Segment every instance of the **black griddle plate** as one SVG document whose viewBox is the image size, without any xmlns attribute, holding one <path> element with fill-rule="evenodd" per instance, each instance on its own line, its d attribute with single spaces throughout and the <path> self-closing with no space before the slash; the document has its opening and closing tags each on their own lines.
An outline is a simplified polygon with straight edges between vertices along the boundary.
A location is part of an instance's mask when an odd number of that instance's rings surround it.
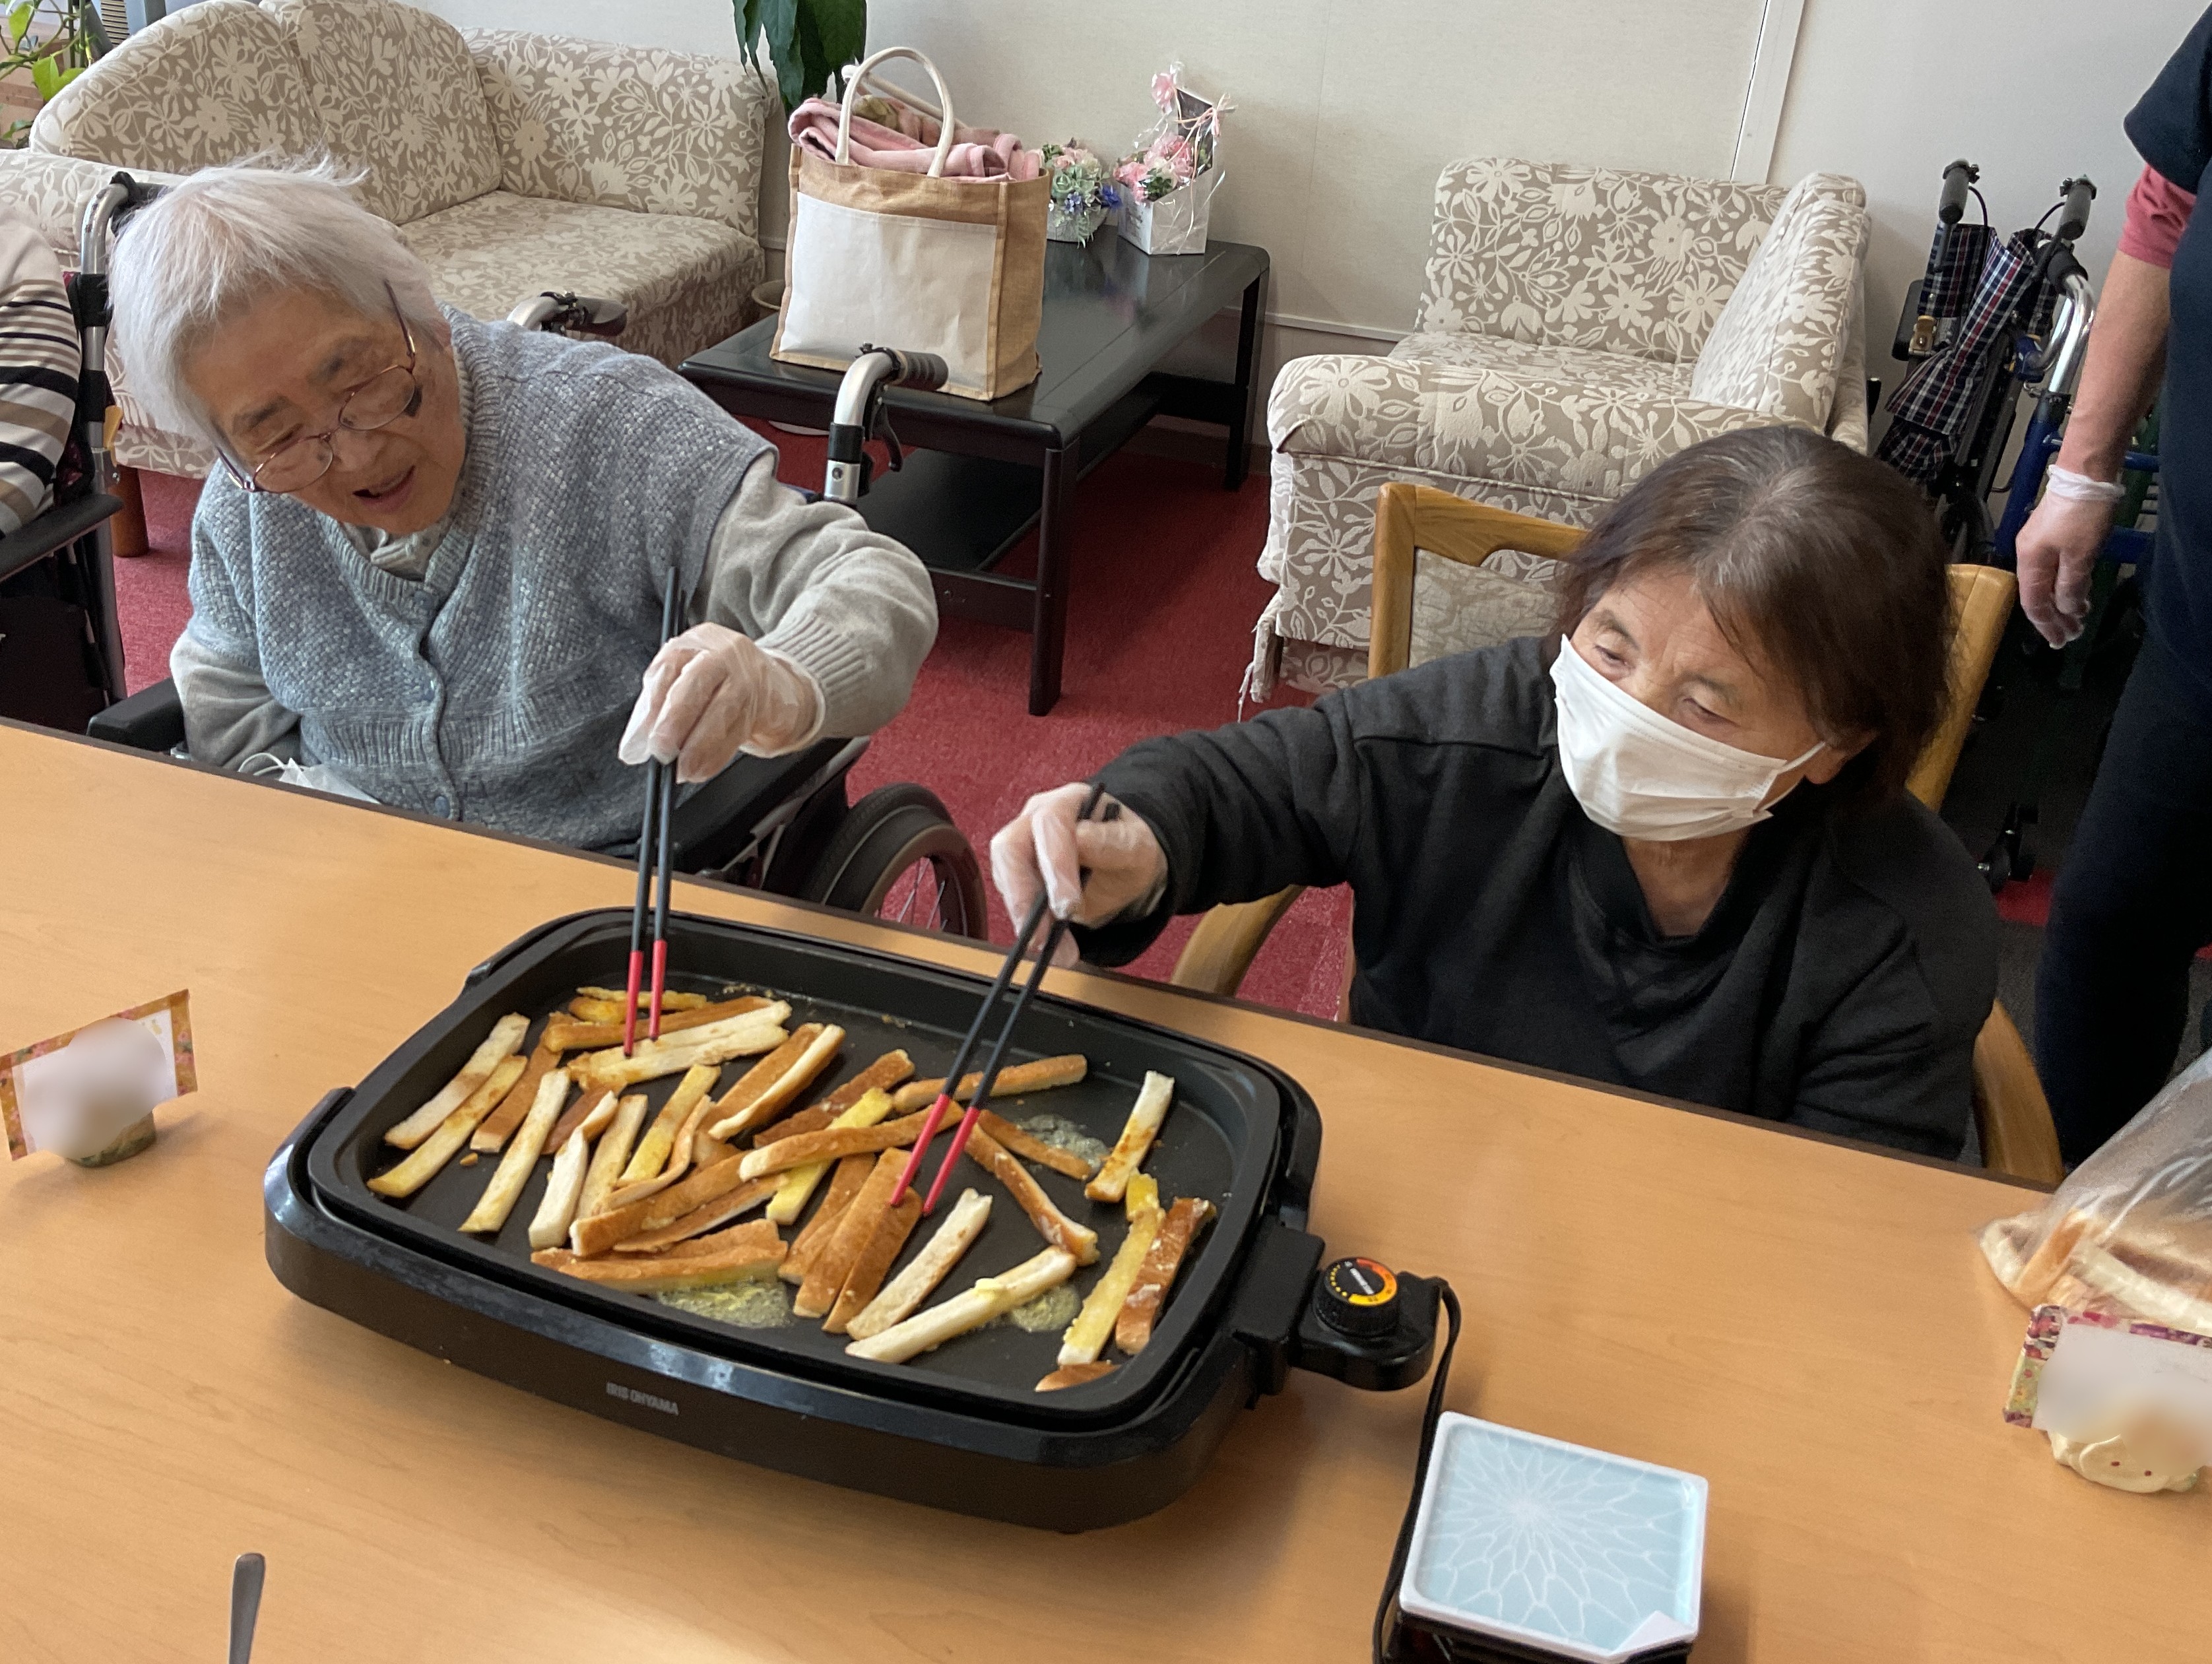
<svg viewBox="0 0 2212 1664">
<path fill-rule="evenodd" d="M 497 1168 L 495 1156 L 463 1168 L 458 1157 L 415 1197 L 398 1203 L 368 1191 L 366 1181 L 399 1157 L 380 1136 L 451 1079 L 500 1016 L 519 1011 L 532 1017 L 532 1044 L 546 1017 L 587 984 L 621 986 L 629 915 L 611 909 L 556 921 L 475 974 L 463 996 L 374 1071 L 308 1149 L 308 1175 L 332 1211 L 454 1265 L 708 1352 L 878 1394 L 917 1397 L 1039 1425 L 1097 1424 L 1125 1416 L 1164 1384 L 1212 1329 L 1253 1225 L 1261 1218 L 1295 1128 L 1299 1096 L 1285 1079 L 1253 1060 L 1189 1038 L 1042 995 L 1024 1017 L 1012 1060 L 1079 1051 L 1091 1060 L 1085 1081 L 994 1106 L 1012 1121 L 1054 1114 L 1110 1147 L 1149 1069 L 1176 1077 L 1176 1102 L 1143 1169 L 1159 1182 L 1163 1205 L 1190 1194 L 1212 1200 L 1221 1213 L 1186 1260 L 1151 1343 L 1135 1360 L 1106 1349 L 1119 1368 L 1096 1383 L 1040 1395 L 1035 1383 L 1056 1367 L 1060 1331 L 1032 1333 L 1003 1324 L 969 1333 L 902 1365 L 856 1360 L 816 1320 L 746 1330 L 532 1265 L 526 1235 L 552 1166 L 546 1151 L 495 1240 L 465 1236 L 456 1229 Z M 841 1056 L 800 1097 L 803 1108 L 892 1048 L 906 1049 L 922 1078 L 942 1074 L 986 985 L 980 979 L 823 942 L 681 914 L 671 920 L 672 986 L 712 996 L 757 990 L 791 1001 L 788 1023 L 834 1022 L 847 1030 Z M 925 1305 L 1026 1260 L 1047 1246 L 1002 1187 L 963 1155 L 935 1213 L 918 1224 L 890 1274 L 914 1258 L 965 1187 L 994 1197 L 988 1226 Z M 1122 1206 L 1089 1202 L 1077 1181 L 1028 1163 L 1056 1205 L 1099 1234 L 1099 1260 L 1072 1279 L 1079 1297 L 1103 1274 L 1127 1229 Z M 642 1087 L 656 1112 L 681 1077 Z M 951 1137 L 939 1135 L 921 1171 L 931 1176 Z M 725 1066 L 720 1090 L 756 1059 Z M 1303 1217 L 1304 1194 L 1285 1199 Z"/>
</svg>

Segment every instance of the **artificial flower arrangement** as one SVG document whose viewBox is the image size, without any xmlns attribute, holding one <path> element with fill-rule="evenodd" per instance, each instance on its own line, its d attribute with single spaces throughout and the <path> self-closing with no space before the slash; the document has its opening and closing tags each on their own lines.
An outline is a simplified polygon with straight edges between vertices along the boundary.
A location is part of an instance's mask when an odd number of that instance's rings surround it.
<svg viewBox="0 0 2212 1664">
<path fill-rule="evenodd" d="M 1122 205 L 1123 195 L 1100 156 L 1079 142 L 1072 138 L 1066 144 L 1046 143 L 1041 152 L 1043 170 L 1050 184 L 1047 233 L 1048 240 L 1079 243 L 1086 242 L 1109 215 Z"/>
<path fill-rule="evenodd" d="M 1173 64 L 1152 80 L 1152 96 L 1162 114 L 1155 125 L 1139 136 L 1137 150 L 1115 164 L 1112 178 L 1125 188 L 1120 234 L 1150 254 L 1198 252 L 1205 246 L 1207 209 L 1220 177 L 1217 168 L 1220 117 L 1233 106 L 1225 97 L 1208 100 L 1181 85 L 1182 65 Z"/>
</svg>

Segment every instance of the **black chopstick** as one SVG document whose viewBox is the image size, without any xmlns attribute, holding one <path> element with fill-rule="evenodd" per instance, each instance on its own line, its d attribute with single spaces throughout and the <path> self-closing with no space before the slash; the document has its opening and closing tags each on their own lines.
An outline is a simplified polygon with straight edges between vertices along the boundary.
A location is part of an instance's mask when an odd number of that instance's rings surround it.
<svg viewBox="0 0 2212 1664">
<path fill-rule="evenodd" d="M 962 1072 L 988 1016 L 1015 975 L 1020 961 L 1048 908 L 1048 890 L 1041 890 L 975 1020 L 915 1141 L 892 1199 L 892 1206 L 901 1201 L 958 1089 Z M 1055 918 L 1030 978 L 1020 990 L 999 1034 L 988 1064 L 922 1207 L 925 1216 L 932 1212 L 960 1151 L 963 1150 L 988 1101 L 1012 1035 L 1069 927 L 1067 920 Z M 1103 797 L 1103 786 L 1094 782 L 1078 816 L 1079 822 L 1090 819 Z M 1110 806 L 1106 819 L 1118 812 L 1118 805 Z"/>
<path fill-rule="evenodd" d="M 1012 981 L 1047 908 L 1046 895 L 1041 890 L 992 985 L 979 1005 L 970 1027 L 963 1040 L 907 1161 L 890 1205 L 896 1207 L 905 1197 L 928 1145 L 939 1129 L 945 1111 L 952 1106 L 961 1077 L 994 1006 Z"/>
<path fill-rule="evenodd" d="M 647 1039 L 659 1039 L 665 985 L 667 913 L 672 876 L 669 871 L 674 766 L 647 758 L 644 808 L 638 844 L 638 868 L 623 1017 L 623 1054 L 629 1056 L 634 1051 L 638 1001 L 643 978 L 647 919 L 653 890 L 656 855 L 661 875 L 658 901 L 652 907 L 653 966 Z M 677 568 L 672 564 L 665 585 L 660 641 L 664 648 L 675 633 L 678 579 Z"/>
</svg>

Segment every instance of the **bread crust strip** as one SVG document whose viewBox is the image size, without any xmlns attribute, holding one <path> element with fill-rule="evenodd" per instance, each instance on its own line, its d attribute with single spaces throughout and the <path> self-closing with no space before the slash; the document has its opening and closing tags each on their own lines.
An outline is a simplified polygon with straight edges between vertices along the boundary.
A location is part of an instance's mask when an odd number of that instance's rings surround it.
<svg viewBox="0 0 2212 1664">
<path fill-rule="evenodd" d="M 1002 1101 L 1024 1093 L 1076 1084 L 1087 1075 L 1087 1059 L 1080 1054 L 1063 1054 L 1001 1068 L 994 1085 L 992 1098 Z M 902 1113 L 927 1108 L 945 1088 L 941 1078 L 913 1082 L 901 1088 L 895 1096 L 895 1107 Z M 954 1098 L 963 1103 L 973 1098 L 981 1080 L 980 1072 L 972 1072 L 962 1078 Z"/>
<path fill-rule="evenodd" d="M 792 1308 L 796 1316 L 818 1319 L 830 1313 L 848 1276 L 884 1221 L 892 1191 L 905 1160 L 896 1150 L 885 1150 L 877 1157 L 861 1187 L 834 1230 L 826 1246 L 807 1270 Z"/>
<path fill-rule="evenodd" d="M 756 1177 L 814 1163 L 911 1145 L 927 1122 L 926 1111 L 869 1126 L 832 1126 L 785 1138 L 749 1151 L 742 1157 L 748 1177 Z M 957 1124 L 948 1115 L 939 1128 L 949 1132 Z"/>
<path fill-rule="evenodd" d="M 1158 1204 L 1157 1185 L 1140 1174 L 1130 1187 L 1130 1206 L 1127 1232 L 1107 1270 L 1096 1280 L 1074 1321 L 1066 1329 L 1056 1362 L 1062 1368 L 1095 1363 L 1113 1333 L 1116 1320 L 1139 1274 L 1145 1258 L 1158 1235 L 1164 1216 Z"/>
<path fill-rule="evenodd" d="M 846 1349 L 848 1355 L 882 1363 L 902 1363 L 1024 1303 L 1071 1278 L 1076 1268 L 1075 1256 L 1063 1249 L 1049 1247 L 1026 1262 L 1000 1275 L 981 1279 L 969 1290 L 869 1338 L 851 1342 Z"/>
<path fill-rule="evenodd" d="M 501 1061 L 483 1085 L 441 1124 L 440 1127 L 392 1168 L 368 1181 L 370 1190 L 388 1197 L 404 1198 L 415 1193 L 458 1152 L 483 1119 L 492 1111 L 526 1071 L 526 1062 L 520 1056 L 510 1055 Z"/>
<path fill-rule="evenodd" d="M 1179 1197 L 1168 1211 L 1115 1321 L 1114 1339 L 1118 1349 L 1131 1357 L 1141 1352 L 1150 1338 L 1160 1310 L 1191 1243 L 1216 1212 L 1213 1203 L 1202 1198 Z"/>
<path fill-rule="evenodd" d="M 491 1114 L 478 1126 L 470 1141 L 470 1148 L 480 1153 L 498 1153 L 534 1103 L 538 1085 L 548 1071 L 560 1064 L 560 1054 L 542 1041 L 529 1054 L 525 1071 Z"/>
<path fill-rule="evenodd" d="M 787 1108 L 836 1056 L 846 1037 L 842 1027 L 809 1023 L 796 1028 L 781 1045 L 750 1069 L 714 1103 L 707 1127 L 713 1138 L 727 1140 L 770 1121 Z"/>
<path fill-rule="evenodd" d="M 1040 1392 L 1049 1392 L 1089 1383 L 1113 1372 L 1117 1366 L 1114 1363 L 1093 1361 L 1060 1367 L 1038 1382 L 1034 1390 Z"/>
<path fill-rule="evenodd" d="M 986 1108 L 978 1116 L 977 1125 L 1012 1153 L 1079 1181 L 1089 1180 L 1096 1171 L 1092 1164 L 1073 1152 L 1049 1145 Z"/>
<path fill-rule="evenodd" d="M 830 1169 L 830 1163 L 826 1159 L 787 1169 L 777 1193 L 768 1207 L 768 1217 L 781 1225 L 795 1222 L 821 1177 Z M 892 1099 L 881 1090 L 870 1090 L 832 1123 L 833 1127 L 872 1127 L 890 1113 Z"/>
<path fill-rule="evenodd" d="M 653 1041 L 639 1040 L 631 1056 L 625 1059 L 618 1047 L 583 1054 L 568 1066 L 580 1085 L 605 1085 L 617 1090 L 703 1065 L 725 1063 L 734 1058 L 773 1051 L 787 1037 L 781 1023 L 789 1013 L 789 1005 L 779 1001 L 754 1011 Z"/>
<path fill-rule="evenodd" d="M 615 1206 L 643 1198 L 681 1178 L 690 1167 L 694 1148 L 691 1136 L 708 1107 L 708 1099 L 720 1072 L 718 1066 L 702 1064 L 689 1068 L 632 1154 L 610 1203 Z"/>
<path fill-rule="evenodd" d="M 775 1191 L 774 1181 L 758 1181 L 742 1184 L 725 1195 L 701 1205 L 668 1225 L 614 1243 L 613 1251 L 618 1254 L 655 1254 L 690 1248 L 692 1240 L 711 1231 L 766 1201 Z"/>
<path fill-rule="evenodd" d="M 556 1248 L 564 1242 L 586 1176 L 590 1151 L 589 1142 L 580 1125 L 559 1148 L 547 1186 L 528 1229 L 528 1240 L 532 1249 Z"/>
<path fill-rule="evenodd" d="M 1149 1071 L 1123 1130 L 1096 1176 L 1085 1187 L 1085 1195 L 1096 1202 L 1121 1202 L 1130 1180 L 1149 1151 L 1172 1103 L 1176 1083 L 1171 1077 Z"/>
<path fill-rule="evenodd" d="M 571 1081 L 566 1070 L 556 1068 L 544 1076 L 530 1113 L 514 1136 L 479 1200 L 459 1228 L 465 1232 L 495 1234 L 503 1225 L 530 1175 L 570 1090 Z"/>
<path fill-rule="evenodd" d="M 518 1051 L 527 1031 L 530 1019 L 517 1013 L 501 1017 L 456 1075 L 431 1098 L 384 1133 L 384 1143 L 410 1151 L 428 1139 L 453 1111 L 474 1096 L 501 1060 Z"/>
<path fill-rule="evenodd" d="M 855 1339 L 866 1339 L 879 1333 L 912 1315 L 952 1268 L 985 1228 L 992 1209 L 992 1197 L 969 1187 L 963 1193 L 941 1225 L 909 1264 L 850 1320 L 848 1333 Z"/>
<path fill-rule="evenodd" d="M 588 987 L 580 989 L 578 995 L 569 1002 L 568 1010 L 573 1016 L 592 1023 L 621 1023 L 626 998 L 625 991 L 611 988 Z M 708 1003 L 705 996 L 692 993 L 664 991 L 661 1002 L 664 1011 L 698 1009 Z M 649 1008 L 650 991 L 641 990 L 637 997 L 637 1008 L 641 1011 Z"/>
<path fill-rule="evenodd" d="M 596 1088 L 582 1092 L 565 1108 L 548 1139 L 547 1148 L 556 1150 L 564 1147 L 569 1133 L 597 1117 L 597 1123 L 586 1135 L 594 1139 L 614 1118 L 618 1107 L 613 1093 L 604 1088 Z"/>
<path fill-rule="evenodd" d="M 722 1235 L 727 1240 L 714 1251 L 678 1255 L 611 1260 L 588 1259 L 559 1248 L 542 1249 L 532 1254 L 533 1263 L 599 1284 L 641 1294 L 709 1286 L 773 1276 L 786 1251 L 772 1224 L 757 1220 Z"/>
<path fill-rule="evenodd" d="M 1023 1165 L 979 1127 L 970 1135 L 966 1152 L 1004 1186 L 1048 1242 L 1069 1253 L 1080 1266 L 1094 1263 L 1098 1257 L 1097 1233 L 1064 1216 Z"/>
<path fill-rule="evenodd" d="M 649 1105 L 643 1094 L 626 1096 L 618 1100 L 611 1126 L 599 1138 L 574 1216 L 578 1218 L 603 1212 L 640 1133 Z"/>
<path fill-rule="evenodd" d="M 742 1184 L 736 1162 L 724 1161 L 700 1169 L 659 1193 L 576 1220 L 570 1230 L 571 1248 L 582 1258 L 596 1258 L 623 1240 L 671 1224 L 698 1207 L 730 1193 Z"/>
<path fill-rule="evenodd" d="M 612 1022 L 585 1023 L 567 1013 L 556 1013 L 550 1020 L 539 1043 L 554 1046 L 561 1052 L 619 1046 L 623 1039 L 618 999 L 615 1005 L 617 1016 Z M 773 1002 L 762 996 L 748 996 L 680 1010 L 664 1007 L 662 1033 L 664 1036 L 761 1010 Z"/>
<path fill-rule="evenodd" d="M 844 1214 L 877 1164 L 873 1157 L 866 1154 L 852 1156 L 838 1163 L 821 1205 L 797 1236 L 780 1273 L 786 1281 L 799 1284 L 816 1258 L 827 1245 Z M 783 1175 L 770 1175 L 750 1182 L 781 1187 Z"/>
<path fill-rule="evenodd" d="M 891 1266 L 921 1218 L 922 1198 L 911 1187 L 900 1203 L 885 1210 L 875 1230 L 853 1264 L 823 1327 L 826 1333 L 848 1333 L 850 1324 L 878 1294 Z"/>
</svg>

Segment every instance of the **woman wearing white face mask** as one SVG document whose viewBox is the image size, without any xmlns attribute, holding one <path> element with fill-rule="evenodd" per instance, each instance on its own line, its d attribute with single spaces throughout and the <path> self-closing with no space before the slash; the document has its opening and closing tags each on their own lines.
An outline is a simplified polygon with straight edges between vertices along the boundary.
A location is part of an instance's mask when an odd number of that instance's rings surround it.
<svg viewBox="0 0 2212 1664">
<path fill-rule="evenodd" d="M 1674 1097 L 1951 1157 L 1967 1126 L 1972 1042 L 1995 996 L 1996 928 L 1990 896 L 1957 838 L 1901 787 L 1946 702 L 1948 598 L 1942 549 L 1918 495 L 1887 469 L 1807 430 L 1775 428 L 1724 435 L 1670 459 L 1617 502 L 1567 563 L 1560 634 L 1457 655 L 1243 725 L 1139 744 L 1101 774 L 1122 816 L 1076 827 L 1084 786 L 1040 794 L 993 841 L 994 873 L 1018 917 L 1043 884 L 1092 962 L 1121 963 L 1147 946 L 1170 916 L 1299 884 L 1351 884 L 1356 895 L 1352 1018 L 1362 1024 Z"/>
</svg>

